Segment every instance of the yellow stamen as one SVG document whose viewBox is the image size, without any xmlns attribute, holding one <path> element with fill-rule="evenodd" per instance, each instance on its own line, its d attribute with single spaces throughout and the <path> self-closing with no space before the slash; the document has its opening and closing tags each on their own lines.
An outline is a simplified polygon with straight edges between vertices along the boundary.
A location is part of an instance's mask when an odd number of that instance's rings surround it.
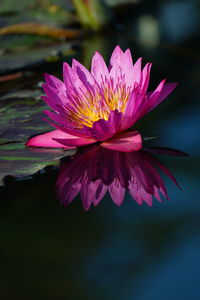
<svg viewBox="0 0 200 300">
<path fill-rule="evenodd" d="M 74 98 L 72 103 L 70 103 L 70 107 L 66 107 L 66 116 L 77 128 L 81 128 L 84 126 L 92 127 L 94 122 L 98 121 L 100 119 L 108 120 L 111 111 L 117 110 L 120 112 L 124 113 L 126 106 L 130 93 L 130 87 L 126 87 L 126 85 L 122 83 L 118 83 L 114 89 L 111 81 L 107 85 L 103 85 L 101 90 L 95 90 L 95 96 L 88 92 L 86 96 L 84 93 L 77 95 Z"/>
</svg>

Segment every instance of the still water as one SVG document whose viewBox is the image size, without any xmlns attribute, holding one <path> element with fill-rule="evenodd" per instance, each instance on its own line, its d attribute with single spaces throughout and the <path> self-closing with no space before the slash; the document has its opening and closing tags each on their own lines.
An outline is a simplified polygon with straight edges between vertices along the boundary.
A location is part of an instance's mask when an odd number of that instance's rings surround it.
<svg viewBox="0 0 200 300">
<path fill-rule="evenodd" d="M 166 156 L 156 156 L 172 172 L 182 189 L 178 189 L 166 175 L 162 175 L 170 200 L 163 199 L 161 203 L 154 198 L 152 208 L 145 203 L 138 205 L 127 192 L 122 206 L 116 206 L 107 193 L 99 204 L 86 212 L 83 208 L 79 194 L 68 207 L 61 206 L 56 196 L 55 185 L 58 176 L 57 169 L 52 167 L 47 173 L 41 174 L 30 180 L 20 182 L 1 189 L 0 225 L 1 229 L 1 263 L 0 282 L 2 299 L 98 299 L 175 300 L 200 299 L 200 214 L 199 181 L 199 129 L 200 121 L 199 113 L 200 105 L 199 97 L 200 74 L 199 35 L 200 17 L 198 1 L 165 1 L 163 5 L 158 3 L 151 7 L 147 3 L 128 14 L 126 21 L 119 23 L 117 31 L 85 37 L 78 48 L 76 58 L 87 66 L 94 51 L 99 50 L 107 60 L 116 44 L 120 45 L 123 49 L 130 48 L 135 58 L 144 57 L 144 62 L 150 61 L 154 63 L 151 75 L 151 88 L 155 87 L 161 79 L 166 78 L 170 81 L 178 81 L 179 85 L 164 103 L 137 123 L 137 129 L 145 136 L 158 136 L 159 138 L 146 142 L 146 147 L 167 147 L 179 149 L 189 154 L 189 157 Z M 61 63 L 44 64 L 38 72 L 41 80 L 43 72 L 60 74 Z"/>
</svg>

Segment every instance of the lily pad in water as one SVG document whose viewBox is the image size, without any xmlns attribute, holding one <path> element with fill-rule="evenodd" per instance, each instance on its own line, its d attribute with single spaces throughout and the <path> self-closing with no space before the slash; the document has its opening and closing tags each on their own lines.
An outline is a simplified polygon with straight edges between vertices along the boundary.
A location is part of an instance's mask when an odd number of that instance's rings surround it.
<svg viewBox="0 0 200 300">
<path fill-rule="evenodd" d="M 26 148 L 24 144 L 31 134 L 36 134 L 53 129 L 42 119 L 44 116 L 42 112 L 46 105 L 39 99 L 40 89 L 32 91 L 25 91 L 12 94 L 10 98 L 9 95 L 5 96 L 0 99 L 1 106 L 0 107 L 0 184 L 2 184 L 2 179 L 7 175 L 17 176 L 18 177 L 30 175 L 50 164 L 56 165 L 58 160 L 65 155 L 71 155 L 75 151 L 64 151 L 60 149 L 54 149 Z"/>
</svg>

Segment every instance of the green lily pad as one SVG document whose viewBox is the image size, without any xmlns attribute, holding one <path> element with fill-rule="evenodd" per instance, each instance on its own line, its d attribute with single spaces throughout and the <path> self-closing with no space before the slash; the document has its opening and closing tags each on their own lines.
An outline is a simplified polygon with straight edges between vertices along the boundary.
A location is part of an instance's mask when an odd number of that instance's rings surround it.
<svg viewBox="0 0 200 300">
<path fill-rule="evenodd" d="M 44 47 L 35 49 L 31 49 L 28 51 L 6 53 L 2 55 L 0 55 L 0 75 L 2 72 L 2 74 L 20 69 L 24 69 L 23 68 L 32 66 L 32 65 L 44 63 L 46 61 L 57 60 L 59 59 L 61 54 L 62 54 L 63 56 L 72 54 L 72 50 L 73 42 L 67 43 L 62 43 L 55 45 L 51 45 L 47 47 Z"/>
<path fill-rule="evenodd" d="M 42 169 L 48 165 L 57 165 L 60 158 L 67 155 L 71 155 L 75 151 L 66 151 L 59 149 L 52 149 L 30 148 L 26 147 L 25 143 L 31 135 L 40 133 L 52 130 L 52 127 L 48 123 L 43 120 L 44 116 L 42 112 L 46 107 L 42 100 L 38 97 L 41 93 L 40 89 L 32 91 L 19 91 L 14 94 L 3 96 L 5 97 L 0 98 L 0 162 L 0 186 L 5 175 L 10 175 L 18 177 L 30 175 Z"/>
<path fill-rule="evenodd" d="M 66 42 L 63 40 L 75 39 L 79 33 L 79 31 L 70 29 L 76 21 L 76 17 L 71 8 L 70 2 L 66 0 L 49 0 L 45 1 L 41 0 L 24 0 L 20 1 L 20 5 L 16 5 L 16 0 L 2 0 L 0 7 L 0 45 L 0 74 L 9 73 L 13 71 L 51 60 L 58 60 L 62 56 L 69 55 L 74 44 L 71 42 Z M 22 27 L 26 31 L 22 33 Z"/>
<path fill-rule="evenodd" d="M 1 14 L 5 14 L 11 12 L 24 12 L 25 10 L 29 8 L 30 10 L 35 8 L 42 9 L 45 7 L 47 8 L 51 8 L 51 6 L 55 5 L 60 7 L 60 9 L 65 9 L 70 8 L 70 0 L 49 0 L 45 1 L 39 0 L 20 0 L 20 5 L 16 5 L 16 1 L 14 0 L 1 0 L 0 13 Z M 49 11 L 52 12 L 52 10 Z"/>
<path fill-rule="evenodd" d="M 9 24 L 13 24 L 26 21 L 26 20 L 30 21 L 30 20 L 38 22 L 44 21 L 50 25 L 58 26 L 61 25 L 69 25 L 75 21 L 75 17 L 70 8 L 70 4 L 68 1 L 50 0 L 45 1 L 39 0 L 21 0 L 20 5 L 16 5 L 16 0 L 1 0 L 0 13 L 1 18 L 4 22 L 3 23 Z"/>
</svg>

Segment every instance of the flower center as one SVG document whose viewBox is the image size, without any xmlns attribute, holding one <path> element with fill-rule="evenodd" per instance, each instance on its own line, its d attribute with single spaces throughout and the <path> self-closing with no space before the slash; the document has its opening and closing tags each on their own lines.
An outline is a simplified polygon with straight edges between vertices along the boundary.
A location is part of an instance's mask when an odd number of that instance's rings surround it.
<svg viewBox="0 0 200 300">
<path fill-rule="evenodd" d="M 123 80 L 118 80 L 118 82 L 114 84 L 113 79 L 102 81 L 101 86 L 92 90 L 85 92 L 81 89 L 78 94 L 75 94 L 67 105 L 65 113 L 68 120 L 73 123 L 76 128 L 82 128 L 83 126 L 92 127 L 94 122 L 98 121 L 100 119 L 108 120 L 111 111 L 117 110 L 120 112 L 124 113 L 126 106 L 128 100 L 131 92 L 131 87 L 127 87 Z"/>
</svg>

